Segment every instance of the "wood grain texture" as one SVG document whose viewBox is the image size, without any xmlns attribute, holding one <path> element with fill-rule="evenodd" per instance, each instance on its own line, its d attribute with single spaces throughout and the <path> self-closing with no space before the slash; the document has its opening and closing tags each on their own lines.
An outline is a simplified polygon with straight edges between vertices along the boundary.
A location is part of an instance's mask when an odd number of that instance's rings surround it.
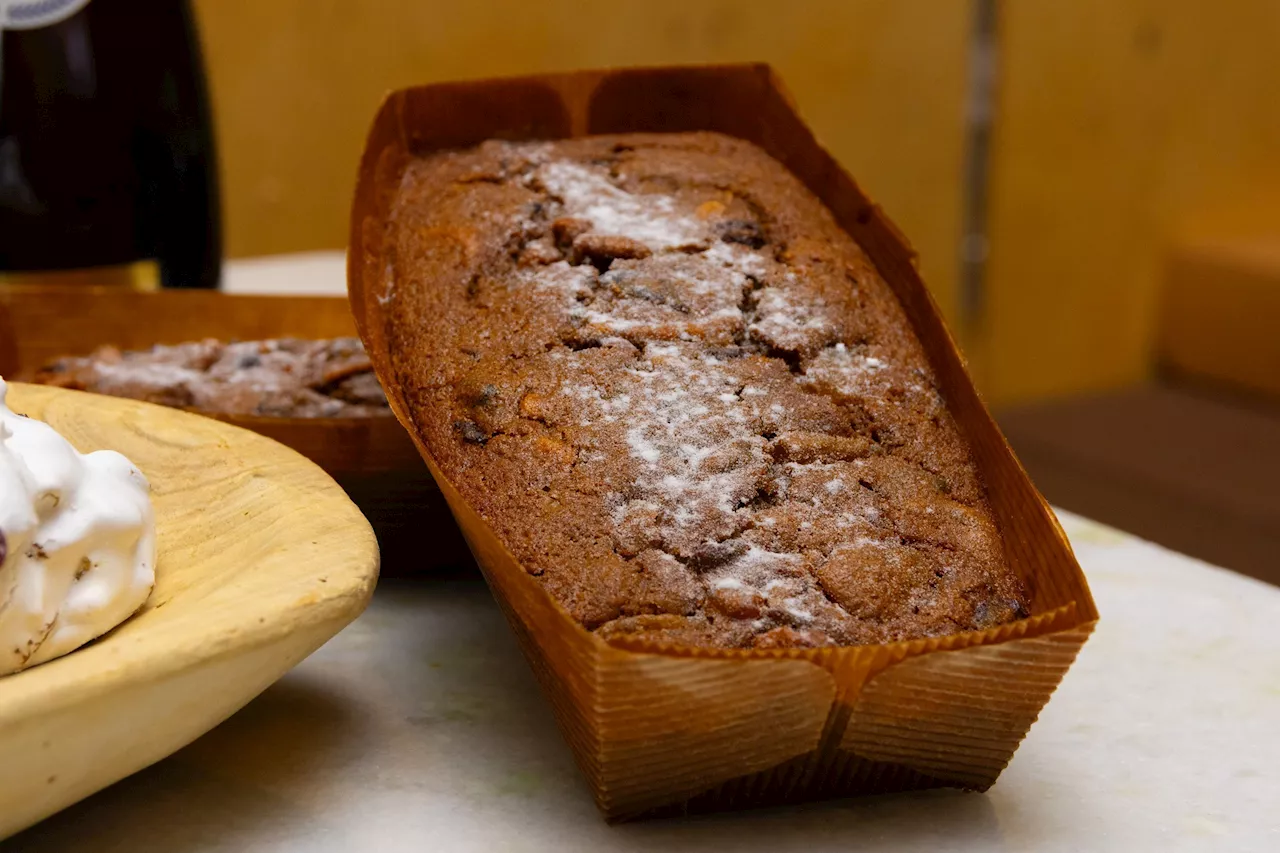
<svg viewBox="0 0 1280 853">
<path fill-rule="evenodd" d="M 378 573 L 379 551 L 368 522 L 328 476 L 298 454 L 250 432 L 193 415 L 150 405 L 64 390 L 12 384 L 10 402 L 14 409 L 49 423 L 82 451 L 110 448 L 126 454 L 150 479 L 158 521 L 157 586 L 140 612 L 105 637 L 69 655 L 0 680 L 0 837 L 6 836 L 178 749 L 234 712 L 358 615 L 366 606 Z"/>
<path fill-rule="evenodd" d="M 425 3 L 403 0 L 358 4 L 321 0 L 196 0 L 209 71 L 225 199 L 227 247 L 231 257 L 344 246 L 352 184 L 367 117 L 387 90 L 423 83 L 598 66 L 767 60 L 786 76 L 802 111 L 837 157 L 866 182 L 917 244 L 925 277 L 949 318 L 954 306 L 960 225 L 964 95 L 971 0 L 768 0 L 743 4 L 712 0 L 619 0 L 609 3 L 500 1 Z"/>
<path fill-rule="evenodd" d="M 394 93 L 385 100 L 370 129 L 352 213 L 348 274 L 353 313 L 394 411 L 407 425 L 411 377 L 396 376 L 386 331 L 391 304 L 383 241 L 400 173 L 413 156 L 498 135 L 516 139 L 530 127 L 552 128 L 567 136 L 604 128 L 617 132 L 713 130 L 751 140 L 780 160 L 830 208 L 837 222 L 863 247 L 898 296 L 988 484 L 1010 565 L 1031 591 L 1031 617 L 984 631 L 867 647 L 773 650 L 691 648 L 642 640 L 607 642 L 584 629 L 521 565 L 436 466 L 420 436 L 413 436 L 551 702 L 564 733 L 605 817 L 615 820 L 688 809 L 718 809 L 949 784 L 976 786 L 969 776 L 936 775 L 937 763 L 917 759 L 942 749 L 967 767 L 974 751 L 994 760 L 979 766 L 987 779 L 1011 757 L 1039 707 L 1047 700 L 1068 660 L 1061 650 L 1079 648 L 1097 614 L 1088 585 L 1057 522 L 1013 455 L 982 402 L 896 227 L 813 138 L 771 69 L 761 64 L 717 67 L 632 69 L 418 87 Z M 914 691 L 882 691 L 868 739 L 875 744 L 904 738 L 920 748 L 896 752 L 889 763 L 843 750 L 859 696 L 868 682 L 915 658 L 929 661 L 964 694 L 952 705 L 922 702 Z M 1018 710 L 996 729 L 957 710 L 979 707 L 992 677 L 1017 699 Z M 983 678 L 964 677 L 971 657 L 951 652 L 1009 645 L 1010 652 L 983 657 Z M 1054 645 L 1024 644 L 1045 637 L 1061 637 Z"/>
<path fill-rule="evenodd" d="M 1268 0 L 1228 0 L 1210 5 L 1194 0 L 1016 0 L 999 4 L 1000 77 L 993 150 L 989 227 L 991 251 L 987 271 L 988 306 L 981 347 L 973 352 L 985 393 L 999 403 L 1128 384 L 1146 377 L 1153 367 L 1158 295 L 1168 250 L 1183 234 L 1247 235 L 1280 231 L 1280 117 L 1275 84 L 1280 77 L 1280 5 Z"/>
</svg>

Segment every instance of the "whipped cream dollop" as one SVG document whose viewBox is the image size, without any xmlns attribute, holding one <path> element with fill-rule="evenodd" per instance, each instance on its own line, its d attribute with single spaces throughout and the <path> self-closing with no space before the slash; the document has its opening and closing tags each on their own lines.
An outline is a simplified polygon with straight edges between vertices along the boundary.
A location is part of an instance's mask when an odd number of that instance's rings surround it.
<svg viewBox="0 0 1280 853">
<path fill-rule="evenodd" d="M 82 455 L 51 426 L 12 412 L 6 404 L 7 386 L 0 379 L 0 676 L 64 655 L 122 623 L 143 605 L 154 586 L 156 554 L 155 522 L 148 481 L 138 468 L 122 455 L 109 449 Z"/>
</svg>

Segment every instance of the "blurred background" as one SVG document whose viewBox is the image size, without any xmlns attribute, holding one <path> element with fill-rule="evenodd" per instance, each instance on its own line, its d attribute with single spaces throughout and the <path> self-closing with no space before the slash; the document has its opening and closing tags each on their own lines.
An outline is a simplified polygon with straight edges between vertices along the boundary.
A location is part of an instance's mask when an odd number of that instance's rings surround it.
<svg viewBox="0 0 1280 853">
<path fill-rule="evenodd" d="M 977 382 L 1039 486 L 1053 502 L 1208 560 L 1280 582 L 1280 171 L 1280 3 L 1270 0 L 841 0 L 659 0 L 340 3 L 335 0 L 193 0 L 191 10 L 203 51 L 211 111 L 224 254 L 231 259 L 343 250 L 356 162 L 372 112 L 385 91 L 410 84 L 595 66 L 764 60 L 776 66 L 816 134 L 914 242 L 925 278 L 967 355 Z"/>
</svg>

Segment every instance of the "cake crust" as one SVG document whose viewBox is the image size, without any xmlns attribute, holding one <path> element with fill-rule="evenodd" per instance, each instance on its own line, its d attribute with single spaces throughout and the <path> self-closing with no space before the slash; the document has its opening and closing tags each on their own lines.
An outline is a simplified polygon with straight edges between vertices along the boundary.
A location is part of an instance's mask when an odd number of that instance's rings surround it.
<svg viewBox="0 0 1280 853">
<path fill-rule="evenodd" d="M 608 639 L 635 638 L 721 649 L 871 644 L 989 627 L 1026 615 L 1026 595 L 1008 566 L 982 481 L 900 305 L 865 254 L 797 178 L 753 145 L 715 133 L 606 135 L 549 143 L 497 143 L 420 158 L 406 167 L 388 225 L 385 291 L 391 361 L 417 430 L 444 472 L 526 568 L 582 625 Z"/>
</svg>

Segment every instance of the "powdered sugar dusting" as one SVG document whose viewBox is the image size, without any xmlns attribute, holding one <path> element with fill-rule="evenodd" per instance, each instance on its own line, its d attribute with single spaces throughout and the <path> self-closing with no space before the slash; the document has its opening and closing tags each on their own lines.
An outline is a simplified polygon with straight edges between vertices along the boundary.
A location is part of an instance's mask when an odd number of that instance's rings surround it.
<svg viewBox="0 0 1280 853">
<path fill-rule="evenodd" d="M 694 244 L 705 238 L 705 229 L 695 218 L 677 214 L 672 199 L 664 194 L 631 194 L 617 187 L 602 173 L 579 164 L 566 161 L 556 161 L 539 166 L 536 175 L 548 191 L 562 200 L 565 216 L 584 219 L 590 222 L 597 233 L 610 236 L 624 236 L 641 242 L 656 250 Z"/>
<path fill-rule="evenodd" d="M 644 430 L 639 427 L 633 427 L 628 432 L 628 442 L 633 455 L 650 464 L 656 464 L 661 460 L 662 452 L 660 448 L 645 437 Z"/>
<path fill-rule="evenodd" d="M 541 289 L 557 292 L 568 302 L 573 302 L 581 298 L 589 297 L 592 293 L 592 287 L 595 277 L 595 269 L 589 266 L 573 266 L 563 260 L 528 271 L 525 279 Z"/>
<path fill-rule="evenodd" d="M 200 371 L 177 364 L 131 361 L 115 363 L 100 363 L 97 368 L 99 374 L 106 383 L 135 383 L 151 386 L 176 386 L 199 380 L 204 374 Z"/>
<path fill-rule="evenodd" d="M 701 355 L 694 346 L 679 344 L 646 346 L 646 359 L 626 373 L 625 388 L 633 404 L 627 413 L 627 445 L 640 470 L 617 513 L 623 541 L 657 542 L 677 556 L 692 557 L 708 541 L 720 541 L 733 535 L 742 525 L 736 511 L 756 495 L 758 485 L 771 462 L 766 450 L 766 441 L 753 431 L 749 422 L 760 414 L 758 403 L 745 401 L 735 393 L 740 383 L 726 366 Z"/>
<path fill-rule="evenodd" d="M 713 571 L 708 584 L 713 596 L 726 592 L 736 597 L 727 605 L 740 612 L 744 610 L 754 611 L 768 620 L 762 622 L 802 627 L 814 621 L 816 613 L 833 607 L 808 574 L 805 560 L 801 555 L 775 552 L 752 546 L 739 556 Z"/>
<path fill-rule="evenodd" d="M 385 307 L 395 300 L 395 289 L 396 285 L 394 265 L 389 260 L 384 266 L 384 278 L 385 284 L 383 293 L 376 296 L 377 303 Z"/>
<path fill-rule="evenodd" d="M 881 385 L 881 375 L 891 366 L 887 360 L 867 353 L 852 350 L 843 343 L 838 343 L 823 350 L 806 366 L 805 381 L 809 383 L 821 381 L 844 393 L 852 394 L 872 392 Z"/>
<path fill-rule="evenodd" d="M 761 431 L 764 420 L 785 417 L 785 409 L 764 389 L 742 380 L 738 362 L 717 358 L 696 344 L 642 340 L 643 357 L 604 393 L 594 385 L 566 383 L 561 391 L 595 408 L 589 419 L 621 420 L 627 450 L 638 468 L 633 483 L 611 497 L 616 540 L 621 553 L 633 555 L 656 547 L 690 564 L 704 567 L 703 581 L 711 595 L 732 596 L 729 611 L 742 614 L 758 609 L 774 624 L 802 627 L 831 605 L 805 569 L 805 558 L 797 553 L 777 553 L 743 541 L 742 532 L 755 523 L 767 529 L 778 524 L 772 516 L 761 517 L 751 505 L 767 487 L 792 504 L 811 506 L 814 514 L 827 518 L 829 528 L 868 531 L 877 524 L 876 511 L 841 465 L 820 462 L 775 464 Z M 614 318 L 595 308 L 601 301 L 587 302 L 593 322 Z M 547 273 L 563 284 L 564 268 Z M 786 497 L 793 483 L 808 484 Z M 806 519 L 798 525 L 802 531 L 813 527 Z M 852 358 L 842 347 L 837 357 Z"/>
<path fill-rule="evenodd" d="M 744 276 L 752 276 L 764 274 L 766 266 L 765 260 L 759 252 L 738 244 L 719 242 L 714 244 L 704 252 L 706 258 Z"/>
<path fill-rule="evenodd" d="M 756 321 L 749 327 L 752 333 L 778 346 L 788 349 L 799 349 L 807 342 L 813 333 L 820 333 L 830 329 L 832 325 L 825 306 L 813 300 L 798 303 L 790 298 L 785 288 L 771 287 L 761 290 L 757 298 Z"/>
<path fill-rule="evenodd" d="M 637 344 L 652 340 L 697 341 L 730 344 L 745 330 L 746 317 L 742 307 L 743 295 L 752 284 L 745 274 L 698 255 L 678 254 L 648 260 L 643 272 L 622 261 L 603 274 L 588 264 L 572 265 L 563 260 L 545 265 L 526 268 L 517 273 L 517 282 L 529 285 L 540 291 L 557 293 L 566 316 L 591 336 L 620 337 Z"/>
</svg>

